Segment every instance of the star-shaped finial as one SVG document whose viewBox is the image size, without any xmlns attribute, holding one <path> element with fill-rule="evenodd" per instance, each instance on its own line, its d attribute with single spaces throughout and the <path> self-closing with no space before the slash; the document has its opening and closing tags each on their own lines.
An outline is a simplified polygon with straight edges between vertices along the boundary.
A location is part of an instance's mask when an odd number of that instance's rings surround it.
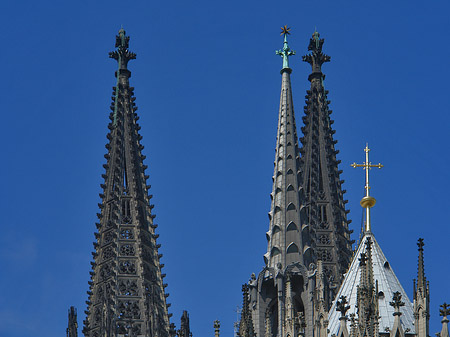
<svg viewBox="0 0 450 337">
<path fill-rule="evenodd" d="M 282 30 L 280 34 L 280 36 L 285 35 L 290 35 L 290 31 L 291 29 L 289 26 L 288 28 L 286 24 L 284 27 L 281 27 L 281 31 Z"/>
</svg>

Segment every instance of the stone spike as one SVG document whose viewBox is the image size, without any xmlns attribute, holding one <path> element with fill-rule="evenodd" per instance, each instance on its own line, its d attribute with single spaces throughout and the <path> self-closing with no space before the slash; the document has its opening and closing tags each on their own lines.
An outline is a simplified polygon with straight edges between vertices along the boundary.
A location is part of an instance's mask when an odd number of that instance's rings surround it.
<svg viewBox="0 0 450 337">
<path fill-rule="evenodd" d="M 149 202 L 144 163 L 141 151 L 143 147 L 140 143 L 141 137 L 138 132 L 134 110 L 134 99 L 129 82 L 131 73 L 127 68 L 128 61 L 135 58 L 135 54 L 128 51 L 129 37 L 125 35 L 125 31 L 121 28 L 115 45 L 119 49 L 109 55 L 118 61 L 117 82 L 114 95 L 112 120 L 108 140 L 105 170 L 100 218 L 92 268 L 87 315 L 83 331 L 86 337 L 121 335 L 137 335 L 169 337 L 171 333 L 165 293 L 159 258 L 153 225 L 153 216 Z"/>
</svg>

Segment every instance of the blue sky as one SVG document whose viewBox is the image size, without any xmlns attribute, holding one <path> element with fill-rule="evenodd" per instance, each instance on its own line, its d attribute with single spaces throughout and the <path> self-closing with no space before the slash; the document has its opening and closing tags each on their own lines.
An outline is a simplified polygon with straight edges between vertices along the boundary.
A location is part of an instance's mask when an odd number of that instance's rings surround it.
<svg viewBox="0 0 450 337">
<path fill-rule="evenodd" d="M 268 219 L 280 86 L 281 58 L 273 53 L 282 46 L 279 26 L 291 25 L 290 45 L 298 54 L 291 59 L 295 111 L 300 124 L 310 66 L 301 61 L 315 26 L 325 40 L 324 50 L 332 59 L 323 68 L 334 120 L 348 207 L 356 240 L 362 213 L 359 202 L 363 193 L 364 171 L 350 168 L 350 163 L 364 160 L 363 147 L 369 141 L 372 161 L 384 163 L 383 170 L 372 171 L 372 193 L 378 201 L 372 212 L 373 232 L 411 300 L 412 282 L 417 270 L 416 238 L 425 237 L 426 272 L 431 286 L 431 335 L 440 330 L 438 305 L 450 300 L 448 248 L 449 236 L 448 204 L 450 151 L 448 145 L 450 118 L 448 103 L 450 8 L 449 1 L 369 1 L 285 1 L 279 4 L 272 1 L 52 1 L 4 1 L 0 5 L 3 47 L 0 54 L 2 117 L 0 137 L 3 158 L 0 173 L 4 180 L 1 213 L 0 260 L 3 267 L 0 276 L 0 336 L 64 337 L 69 305 L 78 307 L 80 328 L 83 320 L 101 179 L 103 169 L 109 108 L 116 64 L 107 54 L 114 49 L 115 35 L 122 24 L 131 37 L 130 48 L 138 57 L 129 64 L 138 105 L 157 223 L 174 323 L 178 326 L 182 310 L 189 310 L 194 337 L 213 335 L 213 320 L 221 319 L 223 336 L 232 335 L 236 306 L 241 304 L 241 284 L 263 267 Z"/>
</svg>

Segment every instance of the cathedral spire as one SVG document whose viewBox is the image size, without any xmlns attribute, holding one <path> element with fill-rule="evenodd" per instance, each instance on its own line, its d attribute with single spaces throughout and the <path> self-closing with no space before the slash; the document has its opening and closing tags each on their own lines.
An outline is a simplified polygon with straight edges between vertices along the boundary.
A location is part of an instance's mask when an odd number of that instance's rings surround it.
<svg viewBox="0 0 450 337">
<path fill-rule="evenodd" d="M 340 178 L 341 171 L 338 167 L 340 160 L 336 159 L 339 151 L 335 149 L 336 141 L 333 136 L 336 131 L 331 128 L 334 121 L 329 118 L 332 112 L 329 108 L 328 91 L 324 89 L 322 67 L 323 63 L 330 61 L 330 57 L 322 52 L 324 41 L 316 30 L 310 40 L 308 49 L 311 53 L 303 57 L 303 61 L 308 62 L 312 68 L 312 72 L 308 78 L 312 85 L 306 96 L 305 116 L 303 118 L 304 125 L 301 129 L 303 135 L 301 139 L 300 180 L 301 207 L 303 211 L 302 220 L 302 234 L 305 248 L 304 260 L 309 261 L 322 260 L 325 275 L 331 291 L 327 305 L 328 309 L 335 294 L 349 265 L 352 254 L 352 250 L 348 225 L 351 221 L 346 219 L 348 211 L 344 208 L 347 202 L 344 198 L 343 182 Z"/>
<path fill-rule="evenodd" d="M 303 58 L 313 66 L 313 73 L 309 78 L 312 87 L 307 93 L 301 150 L 298 143 L 290 77 L 292 72 L 289 66 L 289 57 L 295 55 L 288 45 L 287 36 L 291 30 L 285 25 L 282 29 L 283 49 L 276 52 L 283 58 L 282 78 L 274 168 L 271 207 L 269 214 L 269 229 L 267 233 L 267 251 L 264 257 L 266 266 L 259 274 L 257 279 L 251 282 L 251 308 L 256 336 L 280 337 L 293 333 L 302 333 L 311 335 L 320 330 L 320 337 L 326 336 L 327 324 L 327 312 L 342 280 L 342 275 L 347 270 L 352 253 L 350 237 L 342 187 L 343 182 L 339 177 L 342 171 L 338 169 L 337 152 L 330 117 L 331 111 L 328 107 L 327 92 L 323 87 L 321 68 L 322 63 L 330 59 L 321 52 L 323 40 L 317 40 L 318 34 L 314 35 L 309 48 L 313 53 Z M 316 302 L 321 304 L 315 307 Z"/>
<path fill-rule="evenodd" d="M 269 214 L 270 226 L 267 236 L 268 240 L 268 250 L 264 257 L 266 263 L 269 267 L 277 269 L 279 264 L 284 268 L 291 262 L 302 262 L 302 252 L 303 246 L 300 219 L 299 184 L 298 176 L 299 172 L 299 153 L 292 95 L 290 76 L 292 71 L 288 66 L 288 57 L 294 54 L 287 45 L 286 37 L 290 29 L 284 26 L 282 32 L 285 38 L 284 49 L 276 52 L 283 56 L 282 80 L 278 120 L 278 127 L 275 158 L 275 166 L 273 180 L 273 187 L 271 195 L 272 201 L 271 210 Z"/>
<path fill-rule="evenodd" d="M 160 245 L 156 243 L 155 225 L 150 202 L 151 197 L 148 193 L 146 169 L 140 135 L 134 95 L 134 88 L 129 86 L 129 78 L 131 74 L 127 67 L 128 61 L 135 58 L 135 54 L 128 51 L 129 38 L 122 28 L 116 38 L 116 50 L 109 55 L 118 61 L 117 82 L 113 92 L 109 129 L 105 169 L 103 191 L 100 195 L 102 201 L 99 205 L 101 212 L 97 215 L 100 220 L 96 225 L 99 232 L 95 234 L 94 250 L 88 304 L 83 332 L 86 337 L 110 337 L 118 335 L 129 336 L 148 336 L 169 337 L 170 331 L 169 316 L 167 309 L 165 287 L 160 260 L 162 254 L 157 253 Z"/>
</svg>

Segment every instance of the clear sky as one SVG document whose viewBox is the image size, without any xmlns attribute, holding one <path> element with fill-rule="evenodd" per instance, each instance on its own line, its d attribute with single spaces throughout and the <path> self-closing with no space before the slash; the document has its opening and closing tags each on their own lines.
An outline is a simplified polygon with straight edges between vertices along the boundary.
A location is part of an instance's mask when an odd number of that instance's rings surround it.
<svg viewBox="0 0 450 337">
<path fill-rule="evenodd" d="M 363 193 L 364 173 L 349 164 L 364 161 L 364 144 L 369 141 L 372 162 L 383 162 L 383 170 L 372 170 L 372 193 L 378 202 L 372 212 L 373 232 L 412 301 L 412 282 L 417 270 L 417 238 L 425 238 L 426 273 L 431 287 L 431 335 L 440 330 L 439 305 L 450 300 L 448 247 L 449 243 L 449 103 L 449 1 L 283 1 L 92 1 L 16 1 L 3 1 L 0 5 L 2 27 L 0 61 L 2 78 L 0 82 L 2 163 L 0 172 L 4 182 L 1 202 L 0 271 L 0 337 L 64 337 L 69 305 L 78 307 L 80 329 L 86 305 L 92 246 L 102 178 L 108 118 L 116 62 L 107 58 L 121 24 L 131 37 L 130 48 L 138 57 L 129 63 L 141 125 L 159 233 L 173 322 L 178 326 L 182 310 L 189 311 L 194 336 L 213 336 L 213 320 L 221 319 L 223 336 L 232 336 L 236 307 L 242 302 L 241 285 L 263 267 L 271 192 L 282 61 L 273 51 L 282 47 L 280 26 L 291 25 L 290 47 L 298 52 L 291 60 L 294 102 L 299 130 L 310 66 L 301 61 L 315 27 L 325 40 L 324 52 L 331 56 L 331 62 L 323 65 L 339 152 L 355 241 L 358 237 L 362 214 L 359 201 Z"/>
</svg>

